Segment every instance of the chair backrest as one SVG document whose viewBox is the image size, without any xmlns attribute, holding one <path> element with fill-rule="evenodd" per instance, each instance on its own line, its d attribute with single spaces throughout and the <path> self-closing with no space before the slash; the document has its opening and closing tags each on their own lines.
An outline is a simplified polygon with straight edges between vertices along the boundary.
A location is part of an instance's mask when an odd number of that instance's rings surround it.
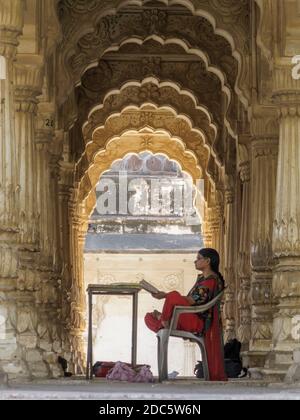
<svg viewBox="0 0 300 420">
<path fill-rule="evenodd" d="M 199 311 L 197 311 L 197 313 L 201 313 L 205 312 L 216 305 L 221 298 L 222 298 L 224 293 L 224 288 L 218 295 L 206 304 L 202 305 L 198 305 L 197 308 L 198 309 L 199 307 Z"/>
<path fill-rule="evenodd" d="M 224 293 L 225 287 L 217 296 L 207 303 L 203 305 L 199 305 L 191 307 L 179 306 L 175 306 L 169 329 L 171 333 L 171 331 L 176 330 L 178 320 L 180 313 L 203 313 L 207 311 L 216 305 L 221 299 Z M 191 308 L 193 308 L 192 312 Z M 189 308 L 189 310 L 186 309 Z"/>
</svg>

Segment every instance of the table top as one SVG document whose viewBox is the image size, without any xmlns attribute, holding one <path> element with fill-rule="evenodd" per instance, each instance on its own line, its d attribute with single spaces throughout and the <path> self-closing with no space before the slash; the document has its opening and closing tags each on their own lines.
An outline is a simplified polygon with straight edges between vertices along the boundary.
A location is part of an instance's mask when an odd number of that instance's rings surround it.
<svg viewBox="0 0 300 420">
<path fill-rule="evenodd" d="M 141 289 L 141 288 L 138 283 L 116 283 L 112 284 L 89 284 L 87 290 L 88 293 L 97 294 L 131 294 L 138 293 Z"/>
</svg>

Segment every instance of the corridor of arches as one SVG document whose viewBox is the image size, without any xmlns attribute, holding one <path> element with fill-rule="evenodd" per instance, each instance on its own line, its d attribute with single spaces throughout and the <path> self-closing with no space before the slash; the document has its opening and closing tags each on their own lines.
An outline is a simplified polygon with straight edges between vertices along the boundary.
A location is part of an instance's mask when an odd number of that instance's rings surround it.
<svg viewBox="0 0 300 420">
<path fill-rule="evenodd" d="M 86 287 L 84 276 L 84 253 L 87 230 L 97 202 L 97 183 L 115 163 L 133 154 L 163 155 L 191 177 L 195 185 L 203 183 L 203 211 L 202 232 L 204 245 L 219 250 L 227 286 L 223 303 L 224 341 L 237 337 L 242 343 L 244 363 L 259 370 L 262 375 L 282 378 L 293 362 L 293 351 L 299 347 L 300 333 L 300 203 L 297 199 L 300 186 L 300 80 L 293 76 L 291 58 L 300 52 L 299 27 L 300 17 L 299 2 L 256 0 L 90 0 L 0 0 L 0 54 L 3 58 L 0 95 L 1 116 L 0 125 L 1 155 L 0 188 L 0 367 L 12 378 L 58 376 L 57 355 L 65 357 L 74 373 L 82 373 L 85 365 Z"/>
</svg>

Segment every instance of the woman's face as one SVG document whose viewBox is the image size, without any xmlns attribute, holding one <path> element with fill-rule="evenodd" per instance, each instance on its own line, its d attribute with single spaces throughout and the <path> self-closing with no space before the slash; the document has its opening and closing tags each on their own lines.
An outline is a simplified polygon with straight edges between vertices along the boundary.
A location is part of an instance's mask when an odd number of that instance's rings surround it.
<svg viewBox="0 0 300 420">
<path fill-rule="evenodd" d="M 196 260 L 194 262 L 196 270 L 197 270 L 201 271 L 209 266 L 210 262 L 209 258 L 206 258 L 204 257 L 199 253 L 198 252 Z"/>
</svg>

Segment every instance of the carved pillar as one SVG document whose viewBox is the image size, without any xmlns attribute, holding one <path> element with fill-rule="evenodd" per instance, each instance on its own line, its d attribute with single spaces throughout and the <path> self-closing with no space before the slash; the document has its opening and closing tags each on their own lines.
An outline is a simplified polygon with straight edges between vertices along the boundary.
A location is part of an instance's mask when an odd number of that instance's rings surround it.
<svg viewBox="0 0 300 420">
<path fill-rule="evenodd" d="M 52 115 L 41 111 L 50 104 L 38 103 L 38 110 L 39 110 L 36 127 L 35 136 L 37 168 L 37 195 L 39 219 L 40 245 L 40 266 L 44 266 L 48 269 L 53 269 L 53 201 L 53 197 L 51 197 L 51 187 L 52 181 L 50 168 L 51 150 L 54 140 L 54 127 L 50 124 L 44 123 L 48 121 L 52 121 Z"/>
<path fill-rule="evenodd" d="M 238 330 L 238 338 L 243 346 L 243 350 L 248 350 L 251 333 L 251 318 L 250 295 L 250 228 L 251 224 L 250 217 L 250 163 L 249 161 L 243 162 L 240 168 L 240 177 L 242 184 L 242 199 L 241 222 L 241 226 L 238 257 L 238 302 L 239 318 L 240 322 Z"/>
<path fill-rule="evenodd" d="M 62 272 L 62 263 L 59 250 L 60 248 L 60 236 L 59 213 L 59 171 L 59 163 L 60 155 L 56 149 L 56 145 L 53 145 L 50 150 L 49 166 L 50 170 L 50 204 L 49 217 L 49 221 L 52 231 L 52 239 L 51 243 L 52 247 L 51 252 L 53 259 L 53 266 L 56 272 Z"/>
<path fill-rule="evenodd" d="M 219 206 L 215 205 L 211 210 L 211 233 L 212 237 L 211 242 L 212 248 L 216 249 L 219 253 L 219 247 L 220 237 L 219 239 L 220 231 L 220 210 Z"/>
<path fill-rule="evenodd" d="M 59 165 L 60 169 L 59 196 L 60 244 L 60 258 L 64 263 L 64 267 L 62 279 L 62 311 L 63 315 L 62 320 L 69 335 L 68 339 L 70 348 L 70 355 L 71 367 L 74 372 L 83 373 L 83 367 L 85 363 L 83 334 L 85 330 L 85 300 L 86 296 L 84 282 L 83 255 L 87 225 L 87 219 L 83 215 L 78 213 L 80 208 L 76 195 L 72 187 L 73 183 L 74 168 L 74 164 L 62 160 Z"/>
<path fill-rule="evenodd" d="M 59 215 L 60 251 L 59 249 L 60 259 L 63 263 L 61 275 L 61 294 L 60 298 L 61 312 L 61 317 L 60 322 L 64 329 L 65 333 L 70 332 L 71 322 L 71 305 L 72 283 L 72 278 L 73 278 L 71 270 L 72 263 L 71 263 L 70 232 L 71 220 L 69 212 L 70 202 L 72 195 L 72 183 L 74 171 L 74 164 L 62 161 L 59 164 L 59 194 Z M 67 352 L 69 357 L 71 357 L 70 350 L 70 337 L 66 337 L 66 345 L 68 348 Z"/>
<path fill-rule="evenodd" d="M 71 259 L 72 281 L 71 288 L 69 293 L 70 297 L 70 326 L 69 324 L 71 345 L 73 369 L 75 371 L 82 371 L 85 362 L 83 334 L 85 330 L 85 321 L 86 299 L 84 280 L 83 254 L 88 222 L 86 217 L 82 214 L 81 209 L 76 200 L 76 195 L 74 195 L 69 205 L 69 214 L 71 215 L 70 236 L 70 249 Z"/>
<path fill-rule="evenodd" d="M 274 96 L 279 103 L 280 119 L 280 132 L 278 166 L 275 214 L 273 232 L 273 248 L 277 264 L 274 269 L 273 282 L 273 291 L 277 304 L 273 325 L 274 330 L 273 337 L 273 349 L 275 353 L 275 367 L 286 369 L 292 362 L 293 349 L 299 348 L 300 332 L 300 202 L 299 197 L 300 183 L 300 82 L 294 81 L 288 92 L 287 88 Z"/>
<path fill-rule="evenodd" d="M 12 280 L 17 278 L 17 248 L 16 248 L 18 229 L 18 218 L 19 214 L 17 204 L 18 195 L 17 162 L 16 144 L 14 128 L 13 75 L 13 62 L 16 54 L 16 50 L 18 43 L 18 38 L 21 33 L 23 25 L 23 5 L 21 0 L 14 0 L 10 2 L 4 0 L 0 0 L 0 53 L 4 58 L 3 62 L 1 61 L 4 66 L 4 79 L 0 81 L 0 192 L 0 279 L 3 284 L 8 278 L 13 288 Z"/>
<path fill-rule="evenodd" d="M 277 135 L 278 129 L 273 110 L 268 110 L 260 109 L 260 116 L 256 117 L 251 121 L 252 139 L 251 196 L 251 290 L 252 315 L 251 328 L 250 354 L 249 366 L 263 366 L 265 363 L 266 356 L 270 349 L 272 337 L 272 319 L 273 315 L 272 290 L 272 272 L 273 266 L 272 243 L 272 223 L 274 216 L 274 212 L 276 181 L 276 174 L 278 151 L 278 139 Z"/>
<path fill-rule="evenodd" d="M 18 300 L 17 323 L 17 341 L 21 348 L 30 376 L 37 377 L 55 376 L 61 374 L 57 364 L 57 353 L 61 353 L 61 339 L 58 330 L 58 311 L 59 277 L 54 271 L 52 265 L 47 265 L 45 254 L 48 243 L 49 226 L 45 223 L 47 218 L 51 215 L 51 202 L 49 194 L 49 183 L 48 157 L 45 152 L 44 139 L 41 132 L 36 132 L 37 112 L 37 97 L 41 92 L 43 73 L 38 57 L 30 58 L 19 57 L 14 67 L 15 101 L 15 130 L 19 164 L 17 173 L 20 187 L 19 200 L 20 217 L 19 252 Z M 47 249 L 48 258 L 53 250 Z M 51 229 L 55 230 L 55 225 L 51 225 Z M 38 133 L 39 137 L 35 138 Z"/>
<path fill-rule="evenodd" d="M 234 203 L 235 205 L 234 184 L 233 177 L 228 177 L 228 180 L 225 191 L 225 246 L 224 244 L 225 252 L 225 263 L 224 261 L 225 269 L 225 279 L 227 287 L 225 291 L 224 314 L 225 325 L 224 340 L 226 342 L 236 336 L 235 329 L 236 324 L 235 321 L 235 275 L 236 277 L 235 268 L 235 225 L 234 210 L 235 212 Z"/>
<path fill-rule="evenodd" d="M 18 196 L 19 190 L 17 172 L 17 151 L 14 122 L 13 64 L 18 44 L 18 38 L 22 31 L 23 23 L 24 4 L 22 0 L 0 0 L 0 55 L 4 57 L 0 62 L 4 67 L 4 79 L 0 80 L 0 268 L 0 317 L 2 322 L 1 329 L 0 352 L 0 368 L 12 378 L 29 375 L 25 364 L 20 357 L 14 358 L 15 355 L 20 353 L 21 349 L 17 342 L 17 301 L 20 294 L 17 290 L 18 266 L 18 235 L 19 231 L 18 222 L 19 213 L 18 208 Z"/>
<path fill-rule="evenodd" d="M 18 211 L 16 207 L 18 189 L 17 168 L 17 148 L 15 140 L 14 122 L 13 73 L 13 62 L 16 54 L 16 50 L 18 43 L 18 38 L 22 31 L 23 23 L 23 4 L 22 0 L 11 0 L 13 1 L 0 0 L 0 55 L 4 56 L 5 72 L 4 80 L 0 80 L 0 108 L 1 112 L 0 137 L 1 141 L 0 158 L 1 165 L 0 176 L 0 220 L 1 232 L 12 233 L 17 230 L 18 222 Z"/>
<path fill-rule="evenodd" d="M 205 247 L 210 248 L 212 247 L 212 215 L 213 209 L 211 208 L 207 208 L 205 214 L 206 212 L 206 214 L 203 231 L 203 238 L 205 246 Z"/>
<path fill-rule="evenodd" d="M 38 218 L 37 181 L 37 163 L 35 145 L 35 120 L 37 109 L 37 101 L 36 97 L 41 93 L 42 81 L 42 70 L 40 65 L 30 63 L 22 62 L 18 61 L 14 66 L 15 104 L 15 129 L 18 164 L 19 204 L 19 211 L 20 243 L 31 248 L 37 248 L 39 223 Z"/>
<path fill-rule="evenodd" d="M 224 194 L 221 190 L 217 190 L 217 196 L 216 215 L 216 219 L 219 220 L 219 226 L 216 241 L 216 248 L 219 253 L 220 257 L 220 271 L 223 275 L 224 271 L 225 263 L 225 252 L 224 247 L 225 233 L 224 202 Z"/>
</svg>

